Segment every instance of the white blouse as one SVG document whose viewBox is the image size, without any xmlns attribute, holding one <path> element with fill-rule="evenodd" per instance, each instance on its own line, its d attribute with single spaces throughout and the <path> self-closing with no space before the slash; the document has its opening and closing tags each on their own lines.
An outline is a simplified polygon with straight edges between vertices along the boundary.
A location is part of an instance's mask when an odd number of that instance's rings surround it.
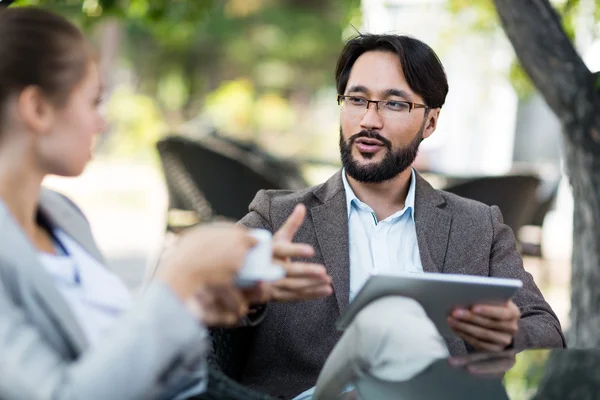
<svg viewBox="0 0 600 400">
<path fill-rule="evenodd" d="M 56 244 L 57 254 L 39 253 L 39 259 L 54 279 L 56 286 L 67 301 L 88 340 L 89 345 L 93 346 L 107 331 L 121 314 L 132 306 L 131 296 L 129 290 L 115 274 L 88 254 L 86 250 L 60 229 L 53 229 L 54 238 L 60 242 Z"/>
</svg>

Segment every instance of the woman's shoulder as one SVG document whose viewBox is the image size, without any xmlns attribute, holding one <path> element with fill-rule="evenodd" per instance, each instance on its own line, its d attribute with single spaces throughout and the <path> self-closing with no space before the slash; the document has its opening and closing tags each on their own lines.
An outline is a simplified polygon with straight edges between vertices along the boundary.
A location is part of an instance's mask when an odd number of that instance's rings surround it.
<svg viewBox="0 0 600 400">
<path fill-rule="evenodd" d="M 55 190 L 43 187 L 40 193 L 40 204 L 43 209 L 52 211 L 52 213 L 69 214 L 74 215 L 83 219 L 87 222 L 87 218 L 79 206 L 71 199 L 66 195 Z"/>
</svg>

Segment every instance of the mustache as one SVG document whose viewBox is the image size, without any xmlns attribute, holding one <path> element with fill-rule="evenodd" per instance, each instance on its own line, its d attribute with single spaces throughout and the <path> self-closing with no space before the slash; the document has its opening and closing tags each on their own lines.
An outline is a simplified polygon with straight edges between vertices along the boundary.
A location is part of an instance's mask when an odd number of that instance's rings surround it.
<svg viewBox="0 0 600 400">
<path fill-rule="evenodd" d="M 364 138 L 375 139 L 383 143 L 384 146 L 389 150 L 391 150 L 392 146 L 391 142 L 376 131 L 372 130 L 363 130 L 358 133 L 353 135 L 348 139 L 349 145 L 353 145 L 356 140 L 360 138 Z"/>
</svg>

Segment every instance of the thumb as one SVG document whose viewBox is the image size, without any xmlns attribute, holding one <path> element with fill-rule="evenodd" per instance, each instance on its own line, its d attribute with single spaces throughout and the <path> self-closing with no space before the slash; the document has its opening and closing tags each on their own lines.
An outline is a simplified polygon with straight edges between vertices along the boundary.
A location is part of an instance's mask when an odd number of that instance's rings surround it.
<svg viewBox="0 0 600 400">
<path fill-rule="evenodd" d="M 304 220 L 306 213 L 306 207 L 302 204 L 298 204 L 285 222 L 275 234 L 274 236 L 274 240 L 281 241 L 286 241 L 291 242 L 294 236 L 299 228 L 302 224 Z"/>
</svg>

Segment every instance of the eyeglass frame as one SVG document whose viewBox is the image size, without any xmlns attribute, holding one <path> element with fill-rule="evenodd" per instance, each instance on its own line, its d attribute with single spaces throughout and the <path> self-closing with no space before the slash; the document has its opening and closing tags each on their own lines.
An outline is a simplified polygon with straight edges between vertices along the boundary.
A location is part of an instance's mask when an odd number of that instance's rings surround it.
<svg viewBox="0 0 600 400">
<path fill-rule="evenodd" d="M 345 99 L 351 97 L 363 99 L 367 102 L 365 110 L 368 110 L 371 103 L 374 103 L 378 112 L 379 112 L 380 108 L 380 103 L 396 102 L 400 103 L 404 103 L 409 105 L 409 113 L 414 109 L 424 108 L 426 113 L 431 107 L 423 104 L 401 100 L 371 100 L 360 96 L 352 95 L 343 95 L 337 94 L 337 102 L 341 107 L 341 102 L 347 100 Z"/>
</svg>

